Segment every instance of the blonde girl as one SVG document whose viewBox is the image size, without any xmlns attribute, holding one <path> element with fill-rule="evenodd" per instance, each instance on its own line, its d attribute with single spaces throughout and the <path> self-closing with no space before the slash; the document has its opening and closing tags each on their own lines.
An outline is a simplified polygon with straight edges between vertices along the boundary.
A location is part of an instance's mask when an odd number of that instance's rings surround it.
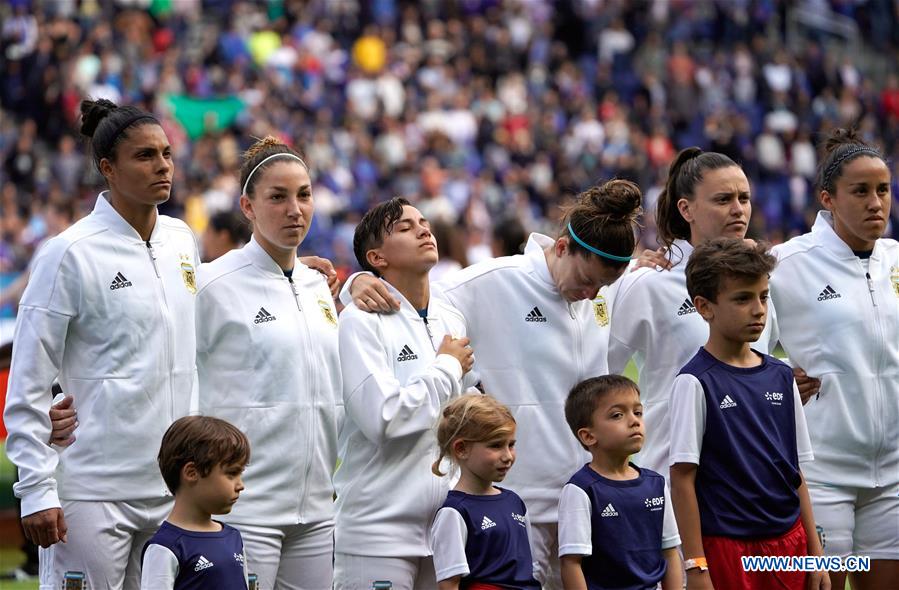
<svg viewBox="0 0 899 590">
<path fill-rule="evenodd" d="M 534 564 L 530 544 L 530 524 L 524 503 L 515 492 L 492 485 L 503 480 L 515 461 L 516 422 L 508 408 L 490 396 L 478 394 L 466 394 L 447 404 L 438 423 L 437 436 L 440 454 L 432 466 L 433 473 L 438 476 L 444 475 L 440 468 L 445 457 L 460 470 L 459 480 L 437 513 L 430 535 L 439 590 L 456 590 L 461 587 L 477 590 L 540 588 L 534 577 Z"/>
</svg>

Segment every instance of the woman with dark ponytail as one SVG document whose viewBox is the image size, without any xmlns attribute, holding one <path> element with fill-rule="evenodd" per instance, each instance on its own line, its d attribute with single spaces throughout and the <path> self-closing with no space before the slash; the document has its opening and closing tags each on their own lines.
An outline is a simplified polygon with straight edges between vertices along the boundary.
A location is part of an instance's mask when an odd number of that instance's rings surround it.
<svg viewBox="0 0 899 590">
<path fill-rule="evenodd" d="M 668 401 L 669 390 L 677 374 L 708 338 L 708 326 L 696 310 L 687 292 L 685 270 L 687 262 L 695 246 L 717 237 L 745 238 L 751 211 L 750 185 L 742 169 L 727 156 L 693 147 L 682 150 L 671 164 L 665 186 L 658 199 L 657 218 L 659 238 L 672 265 L 670 271 L 658 271 L 653 268 L 640 268 L 626 275 L 613 287 L 609 352 L 609 369 L 621 374 L 632 357 L 637 365 L 647 436 L 643 449 L 635 458 L 636 464 L 667 475 L 669 442 Z M 767 353 L 770 330 L 767 326 L 756 346 Z"/>
<path fill-rule="evenodd" d="M 92 213 L 44 245 L 36 257 L 30 282 L 23 296 L 14 339 L 15 347 L 4 419 L 9 433 L 6 450 L 20 472 L 14 491 L 22 500 L 23 527 L 28 537 L 48 550 L 41 553 L 41 587 L 59 587 L 66 572 L 82 572 L 89 588 L 139 588 L 140 551 L 172 507 L 155 461 L 160 439 L 171 422 L 189 412 L 196 382 L 194 317 L 198 253 L 193 234 L 183 222 L 157 214 L 157 206 L 170 198 L 174 169 L 170 144 L 156 117 L 135 107 L 119 107 L 106 99 L 81 103 L 82 133 L 89 138 L 93 161 L 109 187 L 99 195 Z M 73 399 L 80 421 L 76 442 L 62 453 L 50 447 L 49 392 L 56 379 Z"/>
<path fill-rule="evenodd" d="M 484 261 L 457 272 L 432 288 L 463 313 L 472 347 L 476 352 L 475 368 L 486 390 L 511 409 L 518 424 L 519 467 L 505 482 L 525 500 L 532 523 L 535 561 L 541 566 L 537 576 L 544 588 L 561 588 L 557 535 L 559 490 L 590 458 L 568 432 L 563 407 L 569 390 L 582 379 L 607 373 L 608 310 L 604 301 L 597 296 L 600 287 L 613 283 L 626 269 L 635 248 L 635 223 L 643 198 L 637 185 L 625 180 L 613 180 L 583 192 L 566 212 L 558 238 L 532 233 L 522 254 Z M 354 305 L 366 311 L 390 309 L 392 299 L 377 279 L 363 275 L 351 284 Z"/>
<path fill-rule="evenodd" d="M 773 249 L 780 260 L 770 282 L 772 296 L 778 310 L 777 327 L 780 340 L 790 358 L 814 374 L 821 374 L 820 394 L 803 398 L 815 461 L 803 466 L 825 554 L 845 557 L 850 554 L 870 556 L 871 571 L 851 574 L 853 589 L 893 588 L 899 578 L 899 362 L 899 242 L 884 237 L 891 208 L 891 172 L 881 151 L 858 138 L 853 130 L 836 129 L 825 141 L 819 176 L 819 197 L 825 210 L 819 212 L 811 231 Z M 847 574 L 842 572 L 830 572 L 834 588 L 843 588 Z"/>
</svg>

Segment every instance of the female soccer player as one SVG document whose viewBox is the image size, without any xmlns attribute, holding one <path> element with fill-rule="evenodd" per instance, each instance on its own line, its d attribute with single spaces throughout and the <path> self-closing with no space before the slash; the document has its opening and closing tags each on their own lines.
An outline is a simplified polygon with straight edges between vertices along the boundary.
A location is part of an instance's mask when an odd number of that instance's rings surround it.
<svg viewBox="0 0 899 590">
<path fill-rule="evenodd" d="M 596 298 L 599 288 L 615 281 L 625 270 L 635 247 L 634 222 L 643 197 L 635 183 L 615 179 L 581 194 L 576 204 L 567 211 L 558 239 L 532 233 L 523 254 L 481 262 L 455 273 L 434 288 L 463 314 L 472 347 L 477 351 L 476 370 L 487 390 L 510 408 L 518 424 L 519 467 L 506 478 L 509 487 L 516 490 L 527 504 L 533 528 L 534 558 L 540 565 L 538 580 L 547 588 L 561 588 L 557 541 L 558 492 L 587 459 L 585 451 L 567 433 L 563 407 L 569 390 L 580 380 L 607 372 L 608 314 L 605 302 Z M 372 278 L 360 276 L 352 286 L 354 303 L 365 310 L 389 308 L 392 297 Z"/>
<path fill-rule="evenodd" d="M 644 420 L 648 435 L 642 450 L 634 459 L 636 464 L 667 475 L 669 442 L 668 397 L 671 384 L 678 373 L 708 338 L 708 326 L 696 311 L 687 293 L 685 267 L 694 247 L 712 238 L 723 237 L 744 238 L 751 213 L 750 185 L 742 169 L 726 155 L 688 147 L 679 153 L 671 165 L 665 188 L 658 199 L 657 218 L 659 235 L 672 264 L 670 271 L 641 268 L 624 276 L 611 290 L 611 330 L 609 348 L 609 370 L 621 374 L 632 356 L 637 366 L 644 410 Z M 767 326 L 757 344 L 761 351 L 768 352 L 770 330 Z"/>
<path fill-rule="evenodd" d="M 22 500 L 23 526 L 28 537 L 45 548 L 41 555 L 41 585 L 58 587 L 67 572 L 81 572 L 90 587 L 139 588 L 140 551 L 171 508 L 171 500 L 155 465 L 155 450 L 170 422 L 188 413 L 196 376 L 194 318 L 198 253 L 192 232 L 182 221 L 159 215 L 155 207 L 169 199 L 174 169 L 170 144 L 159 122 L 150 114 L 133 107 L 118 107 L 108 100 L 82 102 L 82 133 L 91 138 L 92 159 L 110 188 L 99 195 L 93 212 L 50 241 L 39 252 L 20 306 L 5 416 L 9 436 L 5 449 L 20 471 L 14 491 Z M 49 446 L 49 392 L 57 377 L 79 411 L 81 424 L 77 441 L 62 454 Z"/>
<path fill-rule="evenodd" d="M 323 590 L 332 588 L 333 492 L 331 477 L 337 458 L 336 400 L 342 387 L 337 345 L 337 316 L 325 277 L 298 261 L 296 253 L 311 225 L 314 207 L 309 170 L 299 155 L 277 139 L 269 137 L 257 142 L 246 153 L 240 176 L 242 213 L 253 223 L 251 242 L 203 266 L 198 297 L 197 346 L 201 412 L 233 423 L 248 435 L 254 456 L 245 473 L 246 490 L 241 501 L 224 520 L 242 531 L 248 562 L 248 571 L 257 575 L 259 588 Z"/>
<path fill-rule="evenodd" d="M 821 378 L 820 393 L 807 400 L 805 407 L 815 461 L 804 466 L 819 532 L 826 554 L 845 557 L 850 554 L 871 556 L 871 572 L 851 575 L 853 589 L 890 588 L 899 575 L 899 401 L 899 243 L 883 238 L 891 206 L 891 173 L 882 154 L 847 130 L 837 129 L 827 140 L 819 174 L 820 200 L 826 211 L 820 212 L 811 231 L 774 249 L 780 260 L 771 280 L 771 293 L 778 310 L 777 326 L 780 340 L 791 359 Z M 846 574 L 832 571 L 833 588 L 844 588 Z"/>
</svg>

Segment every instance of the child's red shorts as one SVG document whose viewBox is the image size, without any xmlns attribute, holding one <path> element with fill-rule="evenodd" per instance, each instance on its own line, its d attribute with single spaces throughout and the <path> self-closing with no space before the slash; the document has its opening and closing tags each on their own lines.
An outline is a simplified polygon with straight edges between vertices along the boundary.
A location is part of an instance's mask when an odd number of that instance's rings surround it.
<svg viewBox="0 0 899 590">
<path fill-rule="evenodd" d="M 752 539 L 738 539 L 716 536 L 703 536 L 703 547 L 708 564 L 710 577 L 714 587 L 731 590 L 777 590 L 786 589 L 805 590 L 807 572 L 785 571 L 744 572 L 740 557 L 745 556 L 807 556 L 807 538 L 801 520 L 797 520 L 793 527 L 783 535 L 777 537 Z"/>
</svg>

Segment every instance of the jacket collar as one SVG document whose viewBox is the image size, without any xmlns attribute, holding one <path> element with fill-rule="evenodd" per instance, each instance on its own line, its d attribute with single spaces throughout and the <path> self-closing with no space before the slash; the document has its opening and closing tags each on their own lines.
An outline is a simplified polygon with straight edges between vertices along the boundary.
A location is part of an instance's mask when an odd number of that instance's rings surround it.
<svg viewBox="0 0 899 590">
<path fill-rule="evenodd" d="M 855 259 L 856 255 L 852 250 L 836 233 L 833 227 L 833 217 L 831 212 L 824 210 L 818 212 L 816 219 L 811 232 L 815 242 L 834 254 L 837 258 L 847 260 Z M 879 239 L 875 241 L 875 246 L 871 256 L 872 259 L 879 259 L 883 241 Z"/>
<path fill-rule="evenodd" d="M 692 254 L 694 248 L 689 241 L 682 239 L 677 239 L 672 242 L 672 246 L 668 249 L 671 253 L 671 258 L 674 268 L 680 267 L 685 268 L 687 262 Z"/>
<path fill-rule="evenodd" d="M 270 255 L 265 251 L 255 238 L 255 236 L 251 236 L 250 241 L 243 247 L 243 251 L 253 265 L 266 273 L 274 275 L 280 278 L 286 279 L 283 271 Z M 299 269 L 303 266 L 297 259 L 294 266 L 294 275 L 298 274 Z"/>
<path fill-rule="evenodd" d="M 400 292 L 391 284 L 382 278 L 379 278 L 386 287 L 390 293 L 400 301 L 400 313 L 416 320 L 421 319 L 417 309 L 406 299 L 404 295 Z M 428 309 L 428 318 L 434 316 L 432 312 L 435 300 L 433 285 L 430 291 Z"/>
<path fill-rule="evenodd" d="M 99 194 L 94 208 L 92 214 L 98 221 L 115 233 L 127 239 L 141 244 L 145 243 L 135 228 L 128 223 L 113 207 L 108 199 L 109 191 L 104 191 Z M 157 212 L 157 218 L 150 236 L 150 243 L 162 243 L 162 233 L 160 229 L 159 217 Z"/>
<path fill-rule="evenodd" d="M 558 290 L 549 271 L 544 251 L 548 247 L 552 246 L 555 242 L 554 238 L 534 232 L 530 234 L 528 241 L 525 247 L 524 254 L 535 274 L 544 284 L 555 292 L 559 291 Z"/>
</svg>

